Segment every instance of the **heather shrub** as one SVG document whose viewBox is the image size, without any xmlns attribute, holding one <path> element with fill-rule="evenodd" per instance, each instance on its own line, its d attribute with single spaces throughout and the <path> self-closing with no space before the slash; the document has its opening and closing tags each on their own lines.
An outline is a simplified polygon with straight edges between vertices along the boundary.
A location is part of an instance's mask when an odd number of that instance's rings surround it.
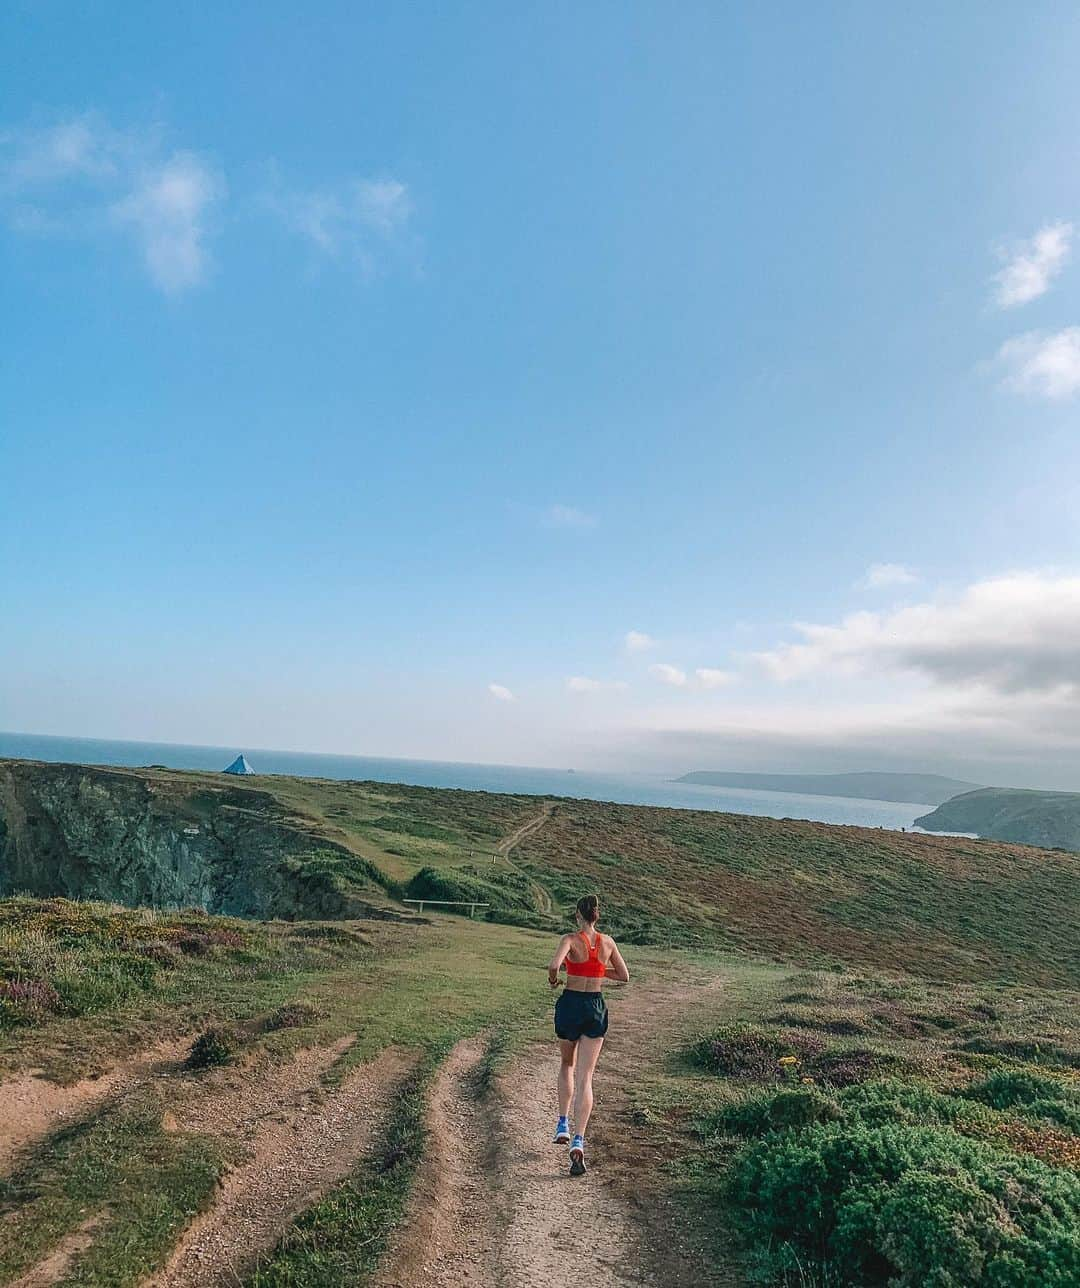
<svg viewBox="0 0 1080 1288">
<path fill-rule="evenodd" d="M 705 1126 L 705 1134 L 710 1135 L 721 1133 L 752 1136 L 763 1135 L 770 1131 L 795 1130 L 817 1123 L 839 1120 L 842 1115 L 840 1105 L 813 1086 L 802 1086 L 756 1096 L 739 1104 L 727 1107 L 709 1119 Z"/>
<path fill-rule="evenodd" d="M 235 1034 L 221 1028 L 210 1028 L 198 1035 L 192 1046 L 186 1062 L 186 1067 L 195 1070 L 224 1066 L 235 1062 L 238 1054 L 238 1046 Z"/>
<path fill-rule="evenodd" d="M 61 1000 L 55 988 L 47 981 L 36 979 L 0 979 L 0 1028 L 34 1023 L 48 1014 L 61 1009 Z"/>
<path fill-rule="evenodd" d="M 305 1027 L 314 1023 L 325 1016 L 326 1012 L 314 1004 L 303 1001 L 282 1004 L 265 1019 L 264 1026 L 268 1031 Z"/>
<path fill-rule="evenodd" d="M 860 1047 L 823 1052 L 809 1063 L 808 1067 L 815 1078 L 834 1087 L 842 1088 L 906 1068 L 906 1061 L 896 1054 L 871 1048 Z"/>
<path fill-rule="evenodd" d="M 1050 1099 L 1037 1099 L 1023 1107 L 1023 1111 L 1028 1117 L 1048 1119 L 1080 1137 L 1080 1101 L 1067 1102 Z"/>
<path fill-rule="evenodd" d="M 997 1069 L 981 1081 L 969 1086 L 963 1094 L 967 1097 L 998 1109 L 1030 1106 L 1039 1101 L 1066 1103 L 1070 1101 L 1080 1104 L 1080 1091 L 1068 1088 L 1058 1080 L 1023 1070 Z"/>
<path fill-rule="evenodd" d="M 732 1023 L 721 1026 L 694 1044 L 690 1051 L 690 1058 L 696 1063 L 712 1072 L 732 1077 L 765 1080 L 774 1080 L 781 1076 L 781 1060 L 794 1057 L 801 1062 L 819 1055 L 827 1048 L 825 1042 L 815 1035 L 796 1031 L 767 1031 L 748 1024 Z"/>
<path fill-rule="evenodd" d="M 1080 1177 L 945 1129 L 894 1124 L 880 1127 L 846 1122 L 812 1125 L 799 1132 L 773 1133 L 748 1148 L 736 1162 L 728 1191 L 753 1231 L 791 1244 L 855 1285 L 889 1284 L 899 1288 L 949 1288 L 985 1284 L 1000 1288 L 1072 1288 L 1080 1279 Z"/>
</svg>

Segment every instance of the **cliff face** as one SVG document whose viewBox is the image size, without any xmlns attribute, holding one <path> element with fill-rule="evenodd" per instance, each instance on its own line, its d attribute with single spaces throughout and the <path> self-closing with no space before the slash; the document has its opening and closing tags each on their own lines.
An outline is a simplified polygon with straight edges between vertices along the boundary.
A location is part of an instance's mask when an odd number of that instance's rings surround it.
<svg viewBox="0 0 1080 1288">
<path fill-rule="evenodd" d="M 166 775 L 24 761 L 0 761 L 0 895 L 18 892 L 105 900 L 131 905 L 198 906 L 215 913 L 270 918 L 357 916 L 373 911 L 358 892 L 378 889 L 364 861 L 319 834 L 313 821 L 288 815 L 270 793 Z"/>
<path fill-rule="evenodd" d="M 933 831 L 972 832 L 988 838 L 1044 847 L 1080 851 L 1080 793 L 1065 793 L 989 788 L 963 794 L 946 802 L 930 813 L 915 820 L 917 826 Z"/>
</svg>

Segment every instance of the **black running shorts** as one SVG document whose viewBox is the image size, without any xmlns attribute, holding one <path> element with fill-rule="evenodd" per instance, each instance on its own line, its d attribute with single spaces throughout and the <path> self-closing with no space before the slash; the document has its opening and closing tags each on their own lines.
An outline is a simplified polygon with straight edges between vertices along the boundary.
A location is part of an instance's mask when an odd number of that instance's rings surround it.
<svg viewBox="0 0 1080 1288">
<path fill-rule="evenodd" d="M 608 1028 L 608 1012 L 602 993 L 564 990 L 556 1002 L 554 1016 L 555 1032 L 558 1038 L 573 1041 L 581 1037 L 604 1038 Z"/>
</svg>

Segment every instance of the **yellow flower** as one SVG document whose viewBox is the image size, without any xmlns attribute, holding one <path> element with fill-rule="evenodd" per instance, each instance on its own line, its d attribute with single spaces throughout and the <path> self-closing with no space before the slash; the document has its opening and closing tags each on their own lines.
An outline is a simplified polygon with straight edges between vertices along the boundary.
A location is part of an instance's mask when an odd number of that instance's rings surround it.
<svg viewBox="0 0 1080 1288">
<path fill-rule="evenodd" d="M 780 1065 L 789 1066 L 797 1064 L 799 1062 L 797 1057 L 793 1055 L 788 1055 L 790 1056 L 781 1057 L 778 1062 Z"/>
<path fill-rule="evenodd" d="M 811 1084 L 815 1081 L 813 1077 L 809 1076 L 803 1076 L 801 1079 L 801 1083 L 806 1084 Z"/>
</svg>

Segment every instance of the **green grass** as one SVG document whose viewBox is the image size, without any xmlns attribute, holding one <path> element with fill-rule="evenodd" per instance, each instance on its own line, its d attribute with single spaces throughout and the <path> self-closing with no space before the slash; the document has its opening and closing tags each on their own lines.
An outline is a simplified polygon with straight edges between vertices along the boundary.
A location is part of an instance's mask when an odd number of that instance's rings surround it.
<svg viewBox="0 0 1080 1288">
<path fill-rule="evenodd" d="M 309 1213 L 276 1259 L 260 1268 L 258 1282 L 335 1283 L 333 1266 L 364 1264 L 390 1230 L 405 1198 L 420 1149 L 419 1118 L 426 1077 L 456 1040 L 493 1026 L 502 1026 L 501 1049 L 544 1031 L 552 1002 L 544 971 L 551 937 L 500 925 L 447 918 L 432 926 L 376 925 L 373 946 L 341 960 L 337 936 L 351 940 L 347 927 L 328 926 L 312 943 L 334 947 L 322 970 L 308 964 L 287 979 L 231 978 L 220 970 L 213 999 L 203 995 L 210 979 L 170 975 L 173 1023 L 212 1013 L 245 1016 L 229 1030 L 230 1056 L 265 1072 L 265 1063 L 287 1060 L 298 1045 L 327 1045 L 345 1034 L 356 1034 L 356 1042 L 325 1077 L 329 1085 L 391 1044 L 421 1053 L 418 1079 L 408 1080 L 397 1098 L 385 1153 Z M 135 1097 L 45 1141 L 24 1158 L 16 1175 L 0 1187 L 0 1283 L 30 1265 L 91 1217 L 100 1216 L 91 1249 L 78 1257 L 69 1282 L 98 1285 L 135 1284 L 163 1259 L 192 1214 L 208 1203 L 226 1160 L 218 1145 L 194 1134 L 162 1132 L 163 1099 L 139 1092 Z M 19 1027 L 5 1035 L 25 1061 L 48 1062 L 41 1040 L 57 1041 L 57 1030 L 70 1029 L 66 1040 L 74 1047 L 119 1013 L 53 1018 L 40 1028 Z M 142 1024 L 161 1012 L 140 1013 Z M 296 926 L 289 934 L 318 929 Z"/>
<path fill-rule="evenodd" d="M 145 835 L 166 851 L 184 823 L 193 822 L 207 839 L 223 830 L 231 840 L 222 854 L 207 840 L 204 858 L 221 886 L 215 899 L 303 916 L 325 917 L 387 911 L 402 895 L 477 898 L 491 905 L 489 917 L 505 923 L 550 927 L 569 923 L 573 904 L 584 891 L 600 892 L 605 928 L 628 943 L 732 949 L 823 966 L 854 964 L 959 981 L 1026 983 L 1054 987 L 1080 985 L 1080 922 L 1071 914 L 1080 856 L 992 842 L 706 812 L 396 785 L 265 776 L 223 784 L 219 775 L 160 770 L 105 771 L 7 762 L 20 792 L 47 813 L 51 797 L 33 795 L 39 778 L 59 789 L 111 800 L 110 827 L 125 809 L 136 810 Z M 508 856 L 497 855 L 498 843 L 545 809 L 551 817 Z M 238 870 L 230 853 L 242 841 L 246 857 Z M 161 864 L 146 880 L 164 880 Z"/>
<path fill-rule="evenodd" d="M 344 1283 L 363 1284 L 378 1265 L 388 1241 L 404 1213 L 424 1154 L 426 1135 L 424 1120 L 427 1087 L 449 1049 L 444 1044 L 430 1047 L 397 1090 L 389 1121 L 381 1134 L 379 1150 L 332 1191 L 301 1214 L 276 1247 L 244 1281 L 252 1288 L 335 1288 Z"/>
<path fill-rule="evenodd" d="M 191 1029 L 252 1018 L 292 1000 L 309 983 L 340 967 L 356 967 L 373 956 L 368 938 L 352 924 L 280 924 L 210 917 L 198 910 L 170 913 L 58 899 L 0 899 L 0 1069 L 34 1065 L 62 1082 L 101 1067 L 111 1056 Z"/>
<path fill-rule="evenodd" d="M 65 1235 L 92 1219 L 98 1219 L 93 1243 L 63 1283 L 117 1287 L 136 1284 L 160 1262 L 192 1215 L 208 1204 L 227 1160 L 217 1142 L 199 1135 L 164 1132 L 161 1125 L 162 1103 L 148 1094 L 120 1109 L 109 1111 L 54 1136 L 12 1176 L 0 1181 L 0 1282 L 5 1282 L 38 1261 Z"/>
</svg>

